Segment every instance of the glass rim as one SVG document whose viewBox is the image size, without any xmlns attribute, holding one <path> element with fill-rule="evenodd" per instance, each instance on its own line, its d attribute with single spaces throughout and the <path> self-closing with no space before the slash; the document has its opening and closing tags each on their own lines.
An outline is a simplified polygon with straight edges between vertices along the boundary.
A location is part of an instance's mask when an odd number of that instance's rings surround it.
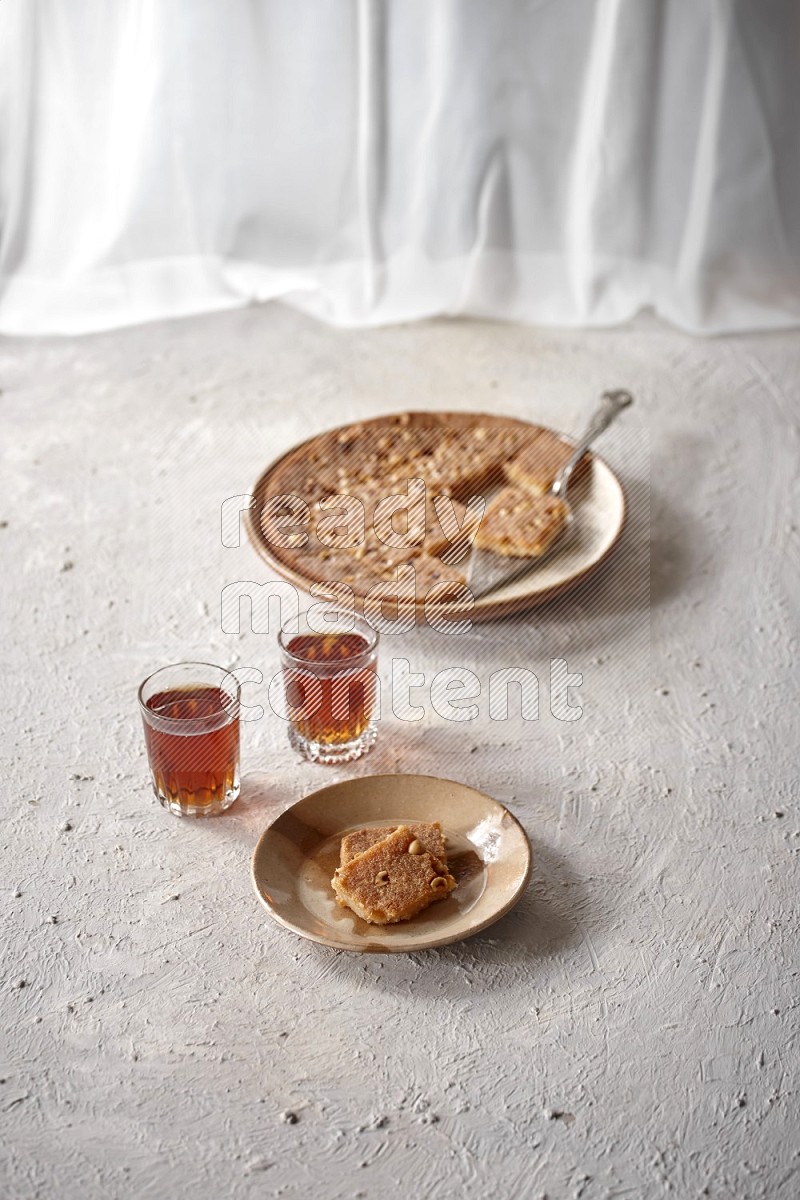
<svg viewBox="0 0 800 1200">
<path fill-rule="evenodd" d="M 146 719 L 155 719 L 160 723 L 173 726 L 177 729 L 186 728 L 191 722 L 195 727 L 219 721 L 219 713 L 183 718 L 165 716 L 148 707 L 143 698 L 144 690 L 150 682 L 162 673 L 186 667 L 190 668 L 199 667 L 219 672 L 222 676 L 231 678 L 236 688 L 231 697 L 232 702 L 230 708 L 223 704 L 223 711 L 232 719 L 238 716 L 241 700 L 241 685 L 231 669 L 221 667 L 217 664 L 194 660 L 188 660 L 165 665 L 150 673 L 140 684 L 136 694 L 141 712 Z"/>
<path fill-rule="evenodd" d="M 335 663 L 322 663 L 317 660 L 305 658 L 292 652 L 289 648 L 287 640 L 291 637 L 303 636 L 299 628 L 300 623 L 306 618 L 311 609 L 307 609 L 286 621 L 281 627 L 278 634 L 278 642 L 282 653 L 295 662 L 307 665 L 313 663 L 318 666 L 339 667 L 339 669 L 348 669 L 375 652 L 379 641 L 379 633 L 364 616 L 349 608 L 333 604 L 326 611 L 334 616 L 339 612 L 350 623 L 351 628 L 343 632 L 355 632 L 367 637 L 367 645 L 364 650 L 350 659 Z M 325 636 L 325 631 L 310 630 L 318 636 Z"/>
</svg>

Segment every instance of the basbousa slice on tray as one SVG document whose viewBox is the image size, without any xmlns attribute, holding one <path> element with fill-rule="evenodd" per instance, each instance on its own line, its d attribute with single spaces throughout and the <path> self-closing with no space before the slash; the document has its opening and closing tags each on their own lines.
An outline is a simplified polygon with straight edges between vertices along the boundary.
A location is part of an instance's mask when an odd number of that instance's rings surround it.
<svg viewBox="0 0 800 1200">
<path fill-rule="evenodd" d="M 475 541 L 476 547 L 504 556 L 525 558 L 544 555 L 568 522 L 569 510 L 564 500 L 552 495 L 537 495 L 518 487 L 506 487 L 499 493 L 488 507 Z"/>
</svg>

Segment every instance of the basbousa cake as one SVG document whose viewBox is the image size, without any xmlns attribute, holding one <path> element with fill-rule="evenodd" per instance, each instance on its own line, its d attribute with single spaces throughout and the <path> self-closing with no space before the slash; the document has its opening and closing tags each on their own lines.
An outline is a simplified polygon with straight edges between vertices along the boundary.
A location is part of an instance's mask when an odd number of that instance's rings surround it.
<svg viewBox="0 0 800 1200">
<path fill-rule="evenodd" d="M 507 487 L 501 491 L 487 508 L 482 526 L 478 531 L 475 541 L 477 548 L 508 557 L 540 557 L 546 552 L 567 523 L 569 511 L 565 502 L 557 496 L 549 495 L 539 496 L 518 487 Z"/>
<path fill-rule="evenodd" d="M 354 857 L 335 871 L 331 884 L 339 900 L 365 921 L 376 924 L 393 924 L 415 916 L 433 903 L 446 897 L 457 885 L 443 862 L 426 851 L 410 826 L 400 826 L 391 834 Z"/>
<path fill-rule="evenodd" d="M 351 831 L 342 838 L 340 850 L 340 865 L 344 866 L 349 861 L 372 846 L 393 834 L 400 826 L 396 824 L 390 826 L 374 827 Z M 446 866 L 447 860 L 445 839 L 439 822 L 408 822 L 406 826 L 420 843 L 423 850 L 437 858 Z"/>
<path fill-rule="evenodd" d="M 263 534 L 272 551 L 289 569 L 318 584 L 342 583 L 362 597 L 380 582 L 403 589 L 406 576 L 419 603 L 435 588 L 464 587 L 466 554 L 476 533 L 474 521 L 458 536 L 456 526 L 464 524 L 467 500 L 501 487 L 504 475 L 515 485 L 537 495 L 547 491 L 572 450 L 568 443 L 549 430 L 537 429 L 513 418 L 465 413 L 405 413 L 366 421 L 321 435 L 288 454 L 271 473 L 262 505 L 291 493 L 301 499 L 305 515 L 295 526 L 298 536 L 288 544 Z M 412 479 L 422 480 L 426 487 L 425 519 L 410 528 L 409 546 L 389 546 L 374 533 L 372 520 L 378 504 L 388 495 L 403 494 Z M 336 512 L 336 497 L 353 497 L 366 516 L 364 536 L 355 544 L 331 544 L 327 533 L 323 540 L 315 533 L 322 518 L 348 525 Z M 445 529 L 435 501 L 445 498 L 453 502 L 453 510 Z M 521 545 L 514 553 L 539 554 L 540 534 L 536 530 L 532 545 Z M 591 455 L 585 455 L 574 471 L 573 480 L 579 479 L 591 466 Z M 514 542 L 526 539 L 525 529 L 515 530 Z M 395 530 L 402 532 L 402 516 Z"/>
</svg>

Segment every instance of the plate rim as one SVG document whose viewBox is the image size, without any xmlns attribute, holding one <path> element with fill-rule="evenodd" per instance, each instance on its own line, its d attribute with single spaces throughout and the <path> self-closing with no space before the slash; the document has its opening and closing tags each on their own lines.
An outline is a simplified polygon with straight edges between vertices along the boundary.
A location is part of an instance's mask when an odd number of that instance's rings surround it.
<svg viewBox="0 0 800 1200">
<path fill-rule="evenodd" d="M 264 828 L 255 845 L 250 859 L 250 876 L 256 896 L 274 921 L 299 937 L 342 952 L 384 954 L 414 953 L 437 948 L 471 938 L 500 920 L 519 902 L 529 885 L 533 867 L 533 851 L 529 836 L 519 819 L 505 804 L 484 792 L 460 781 L 428 774 L 386 772 L 374 775 L 356 776 L 329 784 L 303 795 L 281 812 Z M 361 780 L 390 779 L 411 778 L 455 785 L 460 788 L 465 788 L 500 809 L 513 823 L 521 834 L 526 858 L 523 877 L 505 904 L 468 930 L 454 934 L 443 934 L 412 946 L 382 946 L 378 948 L 369 944 L 361 946 L 336 941 L 335 937 L 322 936 L 301 928 L 284 918 L 268 903 L 259 886 L 256 874 L 256 863 L 262 844 L 276 823 L 300 804 L 326 790 L 344 787 Z"/>
<path fill-rule="evenodd" d="M 605 563 L 618 544 L 628 520 L 628 499 L 621 480 L 605 460 L 592 449 L 591 454 L 604 468 L 619 491 L 621 510 L 619 521 L 609 544 L 596 559 L 569 577 L 538 592 L 523 593 L 503 599 L 477 598 L 469 614 L 473 623 L 481 623 L 512 615 L 546 603 L 570 588 L 583 582 Z M 326 434 L 344 431 L 356 424 L 365 425 L 403 415 L 393 412 L 350 421 L 344 424 L 321 430 L 286 450 L 264 468 L 250 492 L 252 502 L 246 511 L 245 522 L 248 539 L 259 557 L 275 570 L 280 577 L 310 595 L 310 587 L 316 582 L 287 564 L 270 550 L 261 537 L 260 523 L 255 519 L 256 499 L 261 493 L 269 475 L 283 463 L 285 459 Z M 501 416 L 532 428 L 543 429 L 557 437 L 568 446 L 575 446 L 575 438 L 537 422 L 509 414 L 430 409 L 426 410 L 403 410 L 411 415 L 463 416 L 467 415 L 479 418 L 494 418 Z M 424 617 L 424 602 L 415 601 L 414 609 L 417 621 Z M 364 598 L 356 594 L 356 604 Z"/>
</svg>

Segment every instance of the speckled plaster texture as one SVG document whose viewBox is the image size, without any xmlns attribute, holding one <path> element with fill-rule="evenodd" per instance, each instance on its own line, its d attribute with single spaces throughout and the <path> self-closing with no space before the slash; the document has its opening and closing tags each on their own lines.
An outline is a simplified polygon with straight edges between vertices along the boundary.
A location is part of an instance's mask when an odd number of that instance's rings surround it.
<svg viewBox="0 0 800 1200">
<path fill-rule="evenodd" d="M 372 331 L 336 332 L 277 305 L 71 340 L 0 341 L 3 484 L 0 500 L 4 703 L 2 1041 L 0 1193 L 16 1200 L 193 1197 L 582 1197 L 795 1197 L 800 1189 L 796 945 L 800 811 L 797 798 L 798 392 L 800 341 L 795 334 L 696 341 L 655 325 L 591 334 L 450 321 Z M 629 490 L 631 519 L 618 552 L 596 578 L 542 609 L 449 639 L 428 630 L 384 641 L 382 667 L 403 656 L 415 672 L 467 665 L 483 680 L 500 666 L 528 665 L 542 681 L 539 719 L 446 721 L 430 707 L 416 724 L 385 713 L 374 754 L 349 768 L 300 764 L 274 715 L 245 728 L 243 798 L 225 817 L 205 823 L 178 820 L 158 807 L 150 791 L 134 691 L 155 666 L 192 657 L 276 671 L 274 637 L 221 632 L 220 595 L 226 583 L 270 577 L 248 545 L 222 546 L 219 509 L 226 497 L 247 492 L 268 461 L 306 435 L 350 418 L 411 407 L 504 410 L 575 431 L 601 388 L 630 386 L 638 403 L 601 446 Z M 536 853 L 532 885 L 516 910 L 482 935 L 439 951 L 396 957 L 346 955 L 300 940 L 271 922 L 250 887 L 250 854 L 269 819 L 303 794 L 349 773 L 430 772 L 478 786 L 510 805 L 528 830 Z M 557 720 L 547 702 L 548 663 L 560 657 L 584 680 L 571 694 L 581 719 Z"/>
</svg>

